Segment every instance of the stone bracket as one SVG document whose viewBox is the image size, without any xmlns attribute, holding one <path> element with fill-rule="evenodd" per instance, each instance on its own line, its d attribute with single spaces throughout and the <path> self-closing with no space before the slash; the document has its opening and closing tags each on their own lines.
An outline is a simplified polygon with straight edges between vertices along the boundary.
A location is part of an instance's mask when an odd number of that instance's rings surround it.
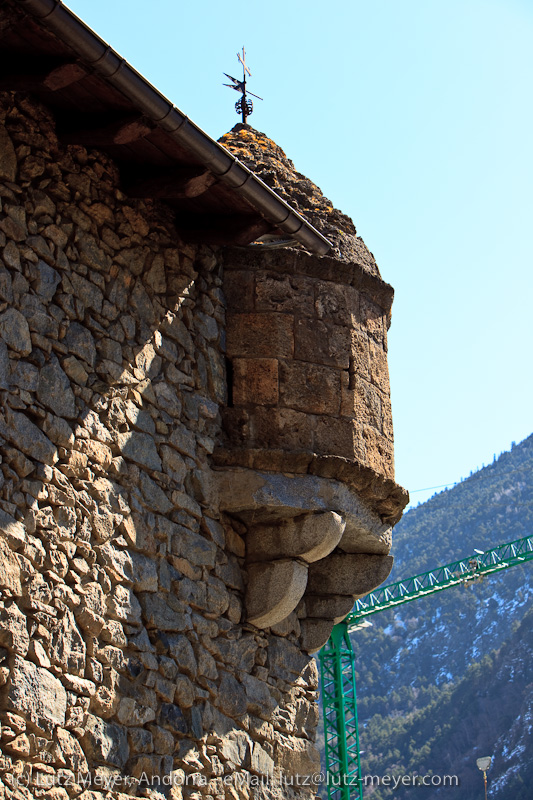
<svg viewBox="0 0 533 800">
<path fill-rule="evenodd" d="M 254 526 L 247 535 L 247 561 L 251 563 L 258 561 L 267 561 L 280 558 L 299 558 L 309 563 L 323 559 L 332 552 L 339 543 L 344 533 L 346 522 L 339 514 L 331 511 L 320 513 L 308 514 L 285 520 L 280 520 L 278 524 L 266 524 Z"/>
<path fill-rule="evenodd" d="M 252 564 L 248 569 L 248 576 L 249 582 L 246 597 L 246 605 L 247 621 L 262 629 L 270 627 L 282 621 L 296 608 L 304 593 L 307 585 L 308 567 L 299 561 L 291 559 Z"/>
<path fill-rule="evenodd" d="M 341 540 L 346 523 L 339 514 L 330 511 L 281 520 L 277 525 L 271 523 L 252 527 L 247 534 L 248 589 L 246 596 L 247 621 L 261 628 L 270 627 L 284 620 L 298 605 L 306 589 L 308 574 L 308 564 L 324 558 L 332 552 Z"/>
<path fill-rule="evenodd" d="M 248 581 L 245 603 L 247 621 L 261 629 L 276 626 L 296 610 L 300 624 L 302 649 L 312 653 L 321 648 L 329 637 L 332 627 L 349 613 L 356 598 L 365 595 L 383 582 L 391 571 L 393 559 L 387 554 L 390 546 L 390 528 L 364 505 L 357 493 L 335 480 L 306 475 L 291 476 L 241 469 L 215 471 L 220 507 L 246 525 L 246 558 Z"/>
</svg>

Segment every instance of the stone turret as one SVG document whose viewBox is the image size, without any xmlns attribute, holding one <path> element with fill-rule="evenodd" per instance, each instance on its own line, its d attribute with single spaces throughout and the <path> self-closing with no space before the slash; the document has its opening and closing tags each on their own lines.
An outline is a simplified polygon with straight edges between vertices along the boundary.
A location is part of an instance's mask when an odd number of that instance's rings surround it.
<svg viewBox="0 0 533 800">
<path fill-rule="evenodd" d="M 279 623 L 291 603 L 303 622 L 305 649 L 321 647 L 334 621 L 349 611 L 355 596 L 366 593 L 385 578 L 390 568 L 390 526 L 397 521 L 406 502 L 406 493 L 394 483 L 393 438 L 387 358 L 387 338 L 393 289 L 381 279 L 378 267 L 349 218 L 334 208 L 313 183 L 299 173 L 277 144 L 249 126 L 240 124 L 220 140 L 333 242 L 333 256 L 318 257 L 292 245 L 271 248 L 272 240 L 252 247 L 225 250 L 224 288 L 227 300 L 227 341 L 228 405 L 223 414 L 224 437 L 214 456 L 216 465 L 234 469 L 219 476 L 222 503 L 245 523 L 253 522 L 247 533 L 249 585 L 247 606 L 250 621 L 262 627 Z M 319 527 L 304 518 L 322 515 L 323 547 L 315 549 Z M 256 543 L 275 539 L 280 545 L 269 554 L 266 544 L 259 550 Z M 343 523 L 333 522 L 326 514 L 339 514 Z M 314 530 L 309 542 L 302 531 Z M 307 543 L 314 556 L 305 555 Z M 258 501 L 258 484 L 264 497 Z"/>
</svg>

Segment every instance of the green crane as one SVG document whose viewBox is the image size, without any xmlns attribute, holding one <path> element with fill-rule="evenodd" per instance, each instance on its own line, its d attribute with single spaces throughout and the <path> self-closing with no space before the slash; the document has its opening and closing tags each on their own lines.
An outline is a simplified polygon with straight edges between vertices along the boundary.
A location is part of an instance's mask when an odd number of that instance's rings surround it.
<svg viewBox="0 0 533 800">
<path fill-rule="evenodd" d="M 343 622 L 334 626 L 331 636 L 319 655 L 320 664 L 328 796 L 329 800 L 363 800 L 363 787 L 361 773 L 355 683 L 355 658 L 349 634 L 362 625 L 367 617 L 382 611 L 458 585 L 468 585 L 484 576 L 493 574 L 517 565 L 533 560 L 533 537 L 529 536 L 496 547 L 486 551 L 476 551 L 473 555 L 401 581 L 384 586 L 357 600 L 352 611 Z"/>
</svg>

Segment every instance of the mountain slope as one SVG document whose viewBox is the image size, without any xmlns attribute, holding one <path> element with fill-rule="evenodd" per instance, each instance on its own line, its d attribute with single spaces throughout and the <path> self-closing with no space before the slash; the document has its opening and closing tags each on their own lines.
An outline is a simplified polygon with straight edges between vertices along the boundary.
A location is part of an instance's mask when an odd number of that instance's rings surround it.
<svg viewBox="0 0 533 800">
<path fill-rule="evenodd" d="M 465 588 L 451 589 L 372 617 L 373 627 L 353 634 L 352 640 L 357 657 L 358 702 L 363 774 L 404 774 L 412 772 L 459 775 L 461 788 L 426 789 L 426 796 L 468 799 L 480 796 L 483 782 L 474 762 L 477 757 L 494 753 L 495 758 L 489 776 L 489 797 L 499 800 L 522 800 L 520 781 L 530 792 L 532 775 L 527 779 L 533 749 L 529 741 L 533 718 L 533 677 L 527 663 L 533 652 L 532 617 L 526 614 L 533 598 L 533 564 L 526 564 Z M 395 564 L 390 583 L 472 553 L 474 548 L 485 549 L 533 533 L 533 435 L 451 490 L 442 493 L 407 513 L 395 530 Z M 392 796 L 391 791 L 383 787 L 371 794 L 375 800 Z M 394 797 L 407 797 L 410 789 L 396 789 Z"/>
</svg>

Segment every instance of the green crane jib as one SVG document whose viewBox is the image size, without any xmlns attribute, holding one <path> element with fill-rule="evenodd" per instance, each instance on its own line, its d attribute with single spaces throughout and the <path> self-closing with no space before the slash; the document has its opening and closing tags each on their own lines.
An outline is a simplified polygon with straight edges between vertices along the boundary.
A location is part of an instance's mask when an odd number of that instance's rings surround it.
<svg viewBox="0 0 533 800">
<path fill-rule="evenodd" d="M 490 575 L 520 564 L 533 560 L 533 537 L 529 536 L 496 547 L 486 551 L 477 551 L 471 556 L 378 589 L 362 598 L 357 600 L 353 610 L 344 621 L 334 627 L 329 640 L 318 656 L 320 661 L 328 796 L 329 800 L 348 800 L 355 798 L 363 799 L 363 789 L 360 762 L 355 683 L 355 660 L 349 633 L 357 629 L 368 616 L 422 597 L 459 585 L 468 585 L 483 576 Z"/>
</svg>

